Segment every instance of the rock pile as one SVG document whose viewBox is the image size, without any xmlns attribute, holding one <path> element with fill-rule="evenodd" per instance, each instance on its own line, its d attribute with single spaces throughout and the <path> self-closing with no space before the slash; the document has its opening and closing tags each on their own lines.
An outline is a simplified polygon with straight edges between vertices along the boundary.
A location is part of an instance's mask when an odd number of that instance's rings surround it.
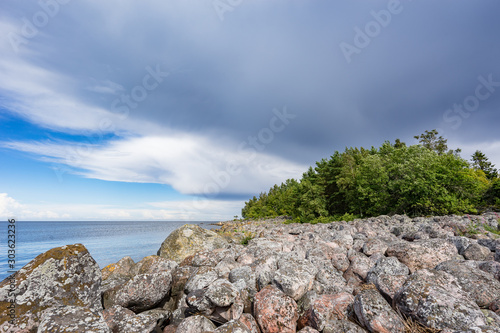
<svg viewBox="0 0 500 333">
<path fill-rule="evenodd" d="M 283 224 L 283 219 L 262 221 L 228 222 L 216 233 L 191 225 L 182 226 L 167 238 L 156 255 L 144 258 L 138 263 L 127 257 L 100 270 L 83 245 L 79 244 L 53 249 L 39 256 L 13 276 L 0 283 L 0 332 L 169 332 L 185 333 L 224 332 L 261 333 L 282 332 L 408 332 L 408 325 L 418 325 L 446 333 L 471 332 L 500 332 L 500 237 L 496 232 L 499 223 L 494 213 L 478 216 L 449 216 L 411 219 L 405 216 L 383 216 L 348 222 L 335 222 L 327 224 Z M 16 296 L 16 320 L 14 326 L 8 322 L 9 290 L 13 282 Z"/>
</svg>

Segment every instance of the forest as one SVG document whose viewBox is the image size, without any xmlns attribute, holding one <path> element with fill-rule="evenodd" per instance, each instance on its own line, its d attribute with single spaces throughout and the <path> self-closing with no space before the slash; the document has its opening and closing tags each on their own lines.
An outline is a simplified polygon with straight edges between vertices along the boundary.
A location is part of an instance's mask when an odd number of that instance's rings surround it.
<svg viewBox="0 0 500 333">
<path fill-rule="evenodd" d="M 415 137 L 419 143 L 409 146 L 397 139 L 394 143 L 387 141 L 377 148 L 347 148 L 342 152 L 336 151 L 330 158 L 319 161 L 305 172 L 300 180 L 290 179 L 279 185 L 274 185 L 269 191 L 247 201 L 242 211 L 242 217 L 252 219 L 282 216 L 290 216 L 294 222 L 303 222 L 318 223 L 382 215 L 405 214 L 409 216 L 423 216 L 476 213 L 500 209 L 500 178 L 494 166 L 480 150 L 476 151 L 469 162 L 460 156 L 461 149 L 449 150 L 445 139 L 434 129 Z"/>
</svg>

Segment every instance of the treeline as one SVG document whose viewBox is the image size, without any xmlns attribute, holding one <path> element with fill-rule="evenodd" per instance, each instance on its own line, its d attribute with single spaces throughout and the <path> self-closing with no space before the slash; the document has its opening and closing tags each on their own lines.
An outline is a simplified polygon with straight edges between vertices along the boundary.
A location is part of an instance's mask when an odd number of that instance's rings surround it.
<svg viewBox="0 0 500 333">
<path fill-rule="evenodd" d="M 472 156 L 472 164 L 459 156 L 460 150 L 448 150 L 446 140 L 439 135 L 436 129 L 415 137 L 420 144 L 408 146 L 399 140 L 394 143 L 386 142 L 379 148 L 348 148 L 342 153 L 337 151 L 328 159 L 323 159 L 304 173 L 301 180 L 290 179 L 280 185 L 276 185 L 270 189 L 268 193 L 262 193 L 246 202 L 242 212 L 243 218 L 259 218 L 285 215 L 290 216 L 297 222 L 325 222 L 337 219 L 349 220 L 358 217 L 399 214 L 415 216 L 475 213 L 487 209 L 500 209 L 500 179 L 497 171 L 484 154 L 478 151 Z"/>
</svg>

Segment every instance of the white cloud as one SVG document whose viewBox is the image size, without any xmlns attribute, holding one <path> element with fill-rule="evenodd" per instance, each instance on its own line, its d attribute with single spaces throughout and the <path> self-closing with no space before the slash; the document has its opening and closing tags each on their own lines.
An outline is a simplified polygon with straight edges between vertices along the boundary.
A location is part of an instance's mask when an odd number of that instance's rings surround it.
<svg viewBox="0 0 500 333">
<path fill-rule="evenodd" d="M 115 207 L 107 205 L 55 204 L 21 204 L 14 199 L 9 197 L 7 193 L 0 193 L 0 219 L 5 220 L 12 218 L 28 221 L 45 220 L 169 220 L 186 221 L 207 220 L 209 221 L 230 219 L 235 215 L 240 215 L 244 202 L 240 201 L 224 201 L 218 200 L 198 199 L 177 201 L 155 202 L 143 204 L 141 208 L 131 208 Z"/>
<path fill-rule="evenodd" d="M 308 167 L 278 157 L 259 152 L 248 144 L 232 149 L 210 138 L 189 134 L 177 134 L 169 136 L 150 136 L 129 138 L 110 142 L 103 146 L 87 145 L 73 145 L 69 143 L 35 142 L 17 142 L 3 143 L 5 147 L 35 154 L 50 162 L 63 164 L 76 169 L 72 171 L 86 177 L 110 181 L 153 183 L 168 184 L 181 193 L 203 195 L 224 193 L 237 194 L 259 193 L 273 185 L 284 181 L 289 178 L 299 178 Z"/>
</svg>

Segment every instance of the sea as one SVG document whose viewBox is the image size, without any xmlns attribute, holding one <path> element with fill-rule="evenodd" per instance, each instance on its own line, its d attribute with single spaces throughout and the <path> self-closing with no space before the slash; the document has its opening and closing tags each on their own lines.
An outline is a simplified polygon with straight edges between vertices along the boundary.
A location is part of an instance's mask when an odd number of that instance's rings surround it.
<svg viewBox="0 0 500 333">
<path fill-rule="evenodd" d="M 79 243 L 83 244 L 101 268 L 118 261 L 125 256 L 129 256 L 136 262 L 149 255 L 156 255 L 162 243 L 171 232 L 185 224 L 196 224 L 206 229 L 214 229 L 219 227 L 211 224 L 215 221 L 197 221 L 193 222 L 185 221 L 142 221 L 138 222 L 130 221 L 56 221 L 15 221 L 15 258 L 11 251 L 9 259 L 9 245 L 13 246 L 12 238 L 13 233 L 8 221 L 0 223 L 0 234 L 2 238 L 0 245 L 0 282 L 32 260 L 38 255 L 52 248 Z M 10 264 L 15 264 L 11 268 Z"/>
</svg>

